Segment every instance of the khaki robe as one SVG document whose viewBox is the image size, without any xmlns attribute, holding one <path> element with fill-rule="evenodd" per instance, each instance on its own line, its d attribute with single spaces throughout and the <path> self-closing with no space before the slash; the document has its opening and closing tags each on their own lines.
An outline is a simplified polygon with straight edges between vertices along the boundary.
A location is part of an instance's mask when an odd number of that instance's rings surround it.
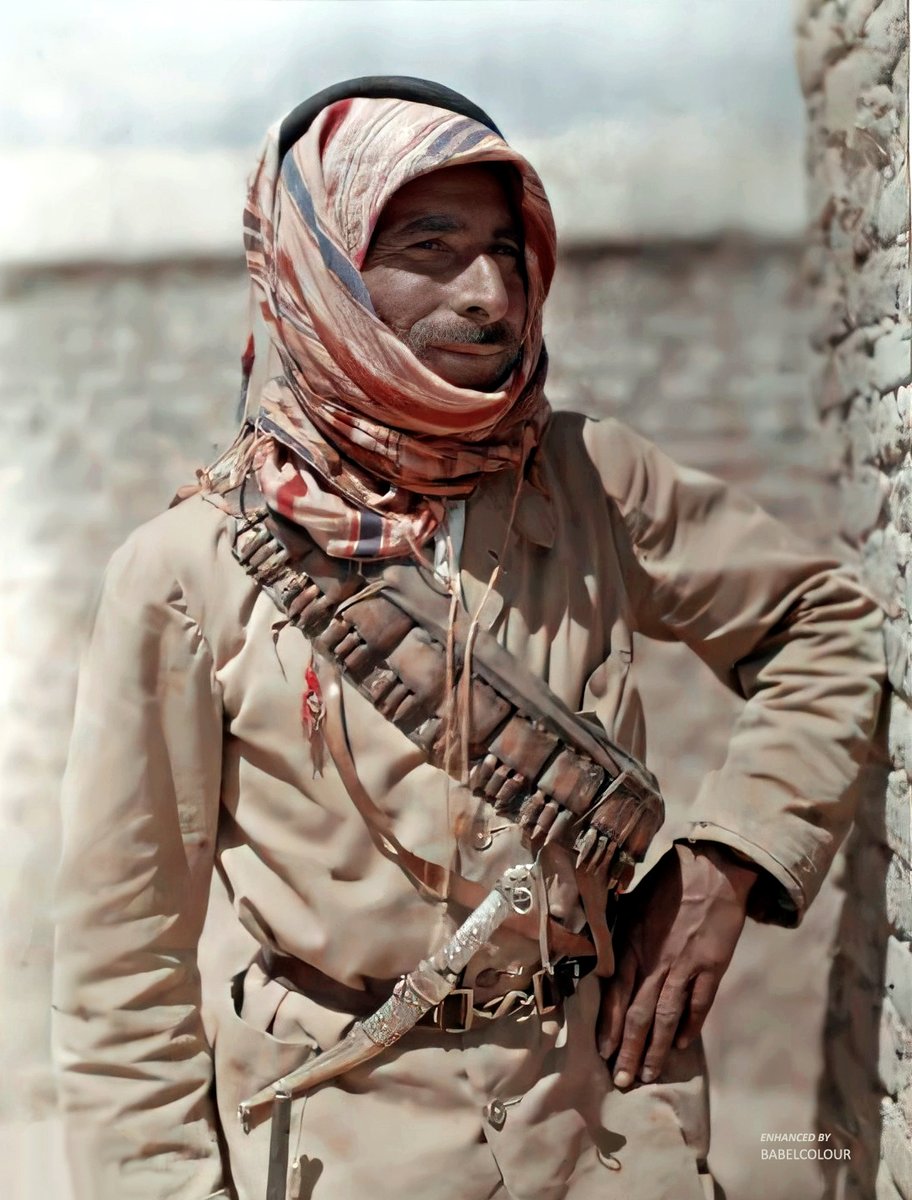
<svg viewBox="0 0 912 1200">
<path fill-rule="evenodd" d="M 231 557 L 231 521 L 202 497 L 193 497 L 139 529 L 111 560 L 82 673 L 65 793 L 55 998 L 56 1054 L 78 1200 L 200 1200 L 224 1187 L 242 1200 L 264 1196 L 269 1123 L 240 1132 L 236 1103 L 342 1036 L 352 1017 L 321 996 L 288 990 L 262 970 L 263 945 L 304 961 L 332 983 L 363 990 L 410 969 L 454 928 L 466 910 L 418 892 L 398 866 L 380 853 L 330 761 L 320 774 L 300 717 L 310 646 Z M 551 423 L 541 454 L 548 495 L 526 488 L 510 532 L 511 479 L 494 476 L 469 499 L 460 577 L 470 612 L 482 601 L 495 561 L 502 567 L 480 620 L 573 710 L 595 712 L 615 739 L 645 758 L 643 714 L 636 687 L 632 635 L 682 640 L 746 700 L 722 769 L 707 778 L 694 807 L 690 837 L 726 843 L 762 868 L 751 906 L 757 918 L 795 925 L 815 893 L 852 816 L 852 787 L 877 715 L 883 670 L 878 612 L 849 569 L 804 547 L 745 497 L 702 473 L 682 468 L 621 424 L 561 413 Z M 291 1196 L 433 1200 L 590 1200 L 701 1200 L 708 1182 L 706 1089 L 700 1044 L 673 1056 L 662 1080 L 618 1093 L 594 1045 L 599 982 L 590 975 L 557 1015 L 504 1017 L 459 1035 L 420 1027 L 384 1055 L 293 1105 Z M 505 867 L 527 859 L 515 829 L 423 761 L 417 749 L 345 682 L 344 713 L 358 776 L 404 846 L 430 862 L 448 864 L 457 841 L 461 875 L 490 886 Z M 492 968 L 523 981 L 538 964 L 538 941 L 503 930 L 466 973 Z M 573 888 L 555 887 L 554 912 L 572 926 L 579 918 Z"/>
</svg>

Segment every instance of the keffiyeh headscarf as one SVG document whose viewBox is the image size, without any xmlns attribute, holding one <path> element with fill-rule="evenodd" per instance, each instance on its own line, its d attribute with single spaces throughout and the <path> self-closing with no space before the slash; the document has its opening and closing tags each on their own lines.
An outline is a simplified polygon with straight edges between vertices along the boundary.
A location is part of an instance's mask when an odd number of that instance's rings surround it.
<svg viewBox="0 0 912 1200">
<path fill-rule="evenodd" d="M 497 133 L 475 120 L 443 108 L 405 100 L 356 98 L 336 101 L 322 110 L 302 137 L 280 158 L 280 124 L 271 129 L 251 179 L 244 216 L 246 258 L 258 304 L 280 371 L 261 388 L 258 414 L 224 457 L 204 475 L 204 485 L 216 493 L 228 489 L 252 465 L 267 503 L 282 515 L 303 526 L 328 554 L 345 558 L 392 558 L 413 552 L 431 537 L 443 517 L 443 499 L 467 496 L 487 473 L 508 469 L 521 471 L 550 414 L 542 391 L 547 361 L 542 339 L 541 310 L 555 266 L 555 233 L 550 207 L 537 174 Z M 480 392 L 451 385 L 430 371 L 375 313 L 360 273 L 378 218 L 392 195 L 407 182 L 440 167 L 506 162 L 515 169 L 520 185 L 517 203 L 524 234 L 527 310 L 519 362 L 500 391 Z M 248 380 L 254 353 L 252 337 L 243 360 Z"/>
</svg>

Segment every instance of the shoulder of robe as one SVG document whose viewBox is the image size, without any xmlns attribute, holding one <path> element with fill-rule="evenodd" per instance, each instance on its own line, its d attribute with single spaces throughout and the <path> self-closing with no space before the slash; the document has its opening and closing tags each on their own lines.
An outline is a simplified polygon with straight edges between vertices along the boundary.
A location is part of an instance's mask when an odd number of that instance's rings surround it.
<svg viewBox="0 0 912 1200">
<path fill-rule="evenodd" d="M 623 513 L 638 499 L 643 499 L 648 487 L 648 478 L 667 461 L 654 444 L 614 417 L 594 418 L 578 412 L 564 411 L 555 413 L 549 426 L 546 444 L 546 454 L 551 466 L 561 475 L 578 476 L 582 458 L 588 459 L 597 473 L 607 496 L 617 502 Z"/>
<path fill-rule="evenodd" d="M 241 582 L 247 578 L 234 561 L 231 551 L 231 522 L 228 516 L 200 495 L 194 495 L 139 526 L 112 555 L 106 573 L 106 587 L 144 604 L 178 604 L 200 622 L 213 602 L 236 575 Z"/>
<path fill-rule="evenodd" d="M 638 456 L 656 449 L 651 442 L 620 420 L 612 416 L 596 417 L 578 411 L 562 410 L 553 413 L 547 429 L 545 445 L 552 454 L 584 448 L 595 459 L 609 454 Z"/>
</svg>

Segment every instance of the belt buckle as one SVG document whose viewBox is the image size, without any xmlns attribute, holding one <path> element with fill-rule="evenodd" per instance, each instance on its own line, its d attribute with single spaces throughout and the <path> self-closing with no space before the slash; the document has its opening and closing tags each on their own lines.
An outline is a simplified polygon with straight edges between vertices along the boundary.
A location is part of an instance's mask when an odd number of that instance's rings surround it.
<svg viewBox="0 0 912 1200">
<path fill-rule="evenodd" d="M 440 1030 L 447 1033 L 461 1033 L 466 1032 L 471 1028 L 473 1020 L 473 988 L 458 988 L 449 993 L 436 1007 L 435 1023 Z"/>
<path fill-rule="evenodd" d="M 540 1016 L 545 1016 L 555 1011 L 563 1000 L 555 977 L 543 968 L 533 974 L 532 979 L 533 992 L 536 1009 Z"/>
</svg>

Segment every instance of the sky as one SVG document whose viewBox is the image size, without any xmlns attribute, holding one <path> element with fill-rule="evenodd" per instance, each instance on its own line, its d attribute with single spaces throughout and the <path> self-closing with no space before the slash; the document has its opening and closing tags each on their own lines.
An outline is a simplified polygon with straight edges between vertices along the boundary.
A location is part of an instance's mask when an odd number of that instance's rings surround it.
<svg viewBox="0 0 912 1200">
<path fill-rule="evenodd" d="M 0 144 L 8 146 L 245 146 L 257 141 L 266 125 L 311 93 L 338 79 L 364 73 L 416 74 L 441 79 L 491 109 L 508 136 L 547 136 L 604 117 L 636 122 L 663 119 L 683 113 L 741 121 L 766 128 L 793 129 L 801 120 L 801 103 L 792 62 L 792 0 L 455 0 L 256 0 L 140 3 L 130 0 L 103 3 L 39 2 L 7 5 L 0 59 Z"/>
<path fill-rule="evenodd" d="M 465 93 L 491 114 L 511 143 L 530 156 L 545 180 L 563 239 L 583 242 L 676 236 L 705 237 L 730 228 L 773 237 L 794 236 L 804 225 L 803 110 L 794 63 L 792 0 L 383 0 L 149 0 L 24 0 L 7 6 L 0 52 L 0 171 L 18 184 L 0 193 L 0 264 L 227 253 L 236 246 L 244 183 L 265 129 L 306 97 L 335 81 L 364 74 L 410 74 L 438 80 Z"/>
</svg>

